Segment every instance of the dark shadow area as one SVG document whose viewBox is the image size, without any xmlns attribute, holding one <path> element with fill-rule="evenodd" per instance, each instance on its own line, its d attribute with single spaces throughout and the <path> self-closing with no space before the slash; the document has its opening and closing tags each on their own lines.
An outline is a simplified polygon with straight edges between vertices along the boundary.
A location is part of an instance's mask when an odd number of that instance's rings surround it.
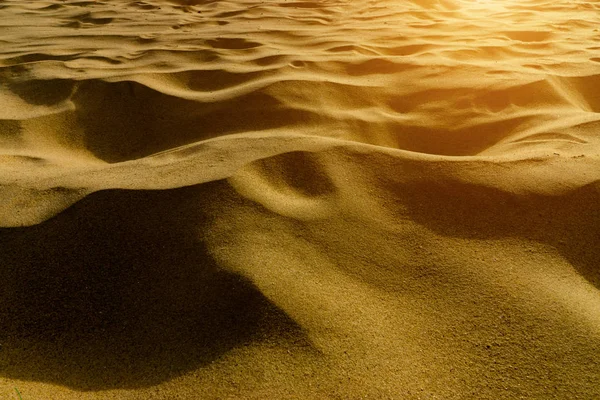
<svg viewBox="0 0 600 400">
<path fill-rule="evenodd" d="M 51 80 L 30 80 L 8 81 L 7 85 L 11 91 L 15 93 L 25 101 L 30 104 L 37 105 L 50 106 L 66 100 L 70 97 L 76 84 L 74 80 L 53 79 Z"/>
<path fill-rule="evenodd" d="M 94 17 L 92 13 L 90 12 L 85 12 L 81 14 L 76 16 L 72 16 L 71 18 L 79 22 L 91 24 L 96 25 L 104 25 L 109 23 L 113 21 L 115 19 L 113 18 L 100 18 Z"/>
<path fill-rule="evenodd" d="M 402 187 L 402 192 L 396 195 L 407 206 L 410 217 L 432 230 L 447 236 L 477 239 L 496 239 L 518 237 L 549 244 L 557 249 L 591 284 L 600 290 L 600 187 L 596 184 L 587 185 L 562 195 L 553 196 L 536 194 L 520 195 L 503 191 L 495 188 L 455 181 L 419 183 Z"/>
<path fill-rule="evenodd" d="M 309 197 L 313 197 L 322 196 L 334 193 L 336 189 L 334 182 L 331 180 L 321 162 L 315 154 L 309 152 L 293 151 L 253 162 L 258 173 L 274 187 L 282 186 L 288 188 L 302 196 Z"/>
<path fill-rule="evenodd" d="M 315 117 L 307 111 L 291 109 L 274 97 L 259 91 L 225 100 L 204 103 L 164 94 L 160 92 L 135 82 L 109 83 L 96 80 L 83 82 L 72 98 L 77 108 L 78 123 L 84 130 L 86 147 L 98 157 L 109 162 L 117 162 L 144 157 L 151 154 L 198 141 L 234 133 L 268 129 L 305 123 Z M 204 71 L 197 71 L 193 74 L 187 74 L 190 80 L 186 83 L 194 87 L 190 90 L 209 91 L 202 85 L 207 85 L 214 73 L 208 71 L 203 79 Z"/>
<path fill-rule="evenodd" d="M 161 8 L 161 7 L 152 4 L 144 1 L 133 1 L 127 4 L 130 7 L 135 7 L 144 10 L 157 10 Z"/>
<path fill-rule="evenodd" d="M 8 378 L 52 382 L 81 390 L 147 387 L 175 377 L 213 362 L 234 347 L 265 340 L 309 348 L 310 344 L 299 327 L 260 293 L 249 281 L 218 268 L 199 239 L 204 219 L 201 206 L 211 199 L 211 191 L 218 183 L 165 191 L 106 191 L 93 194 L 52 219 L 34 227 L 0 230 L 0 374 Z"/>
<path fill-rule="evenodd" d="M 9 147 L 12 142 L 21 135 L 21 126 L 20 121 L 4 119 L 0 119 L 0 143 L 6 140 L 9 142 L 3 146 Z"/>
<path fill-rule="evenodd" d="M 31 53 L 16 57 L 3 60 L 7 65 L 17 66 L 20 64 L 35 63 L 47 61 L 68 61 L 77 59 L 81 57 L 81 53 L 76 53 L 69 55 L 57 55 L 47 54 L 40 52 Z M 31 90 L 35 86 L 35 82 L 44 86 L 44 81 L 32 81 L 34 83 L 29 85 L 30 87 L 25 86 L 25 89 L 21 89 L 26 97 Z M 66 82 L 65 88 L 58 88 L 59 91 L 64 90 L 70 83 L 67 81 L 55 80 L 54 85 L 58 82 Z M 19 90 L 24 85 L 17 85 L 15 90 Z"/>
<path fill-rule="evenodd" d="M 71 99 L 75 106 L 74 117 L 64 116 L 74 123 L 56 127 L 63 140 L 70 141 L 73 135 L 83 135 L 83 144 L 85 148 L 101 159 L 108 162 L 121 162 L 142 157 L 199 141 L 230 134 L 303 124 L 321 117 L 310 112 L 291 108 L 279 100 L 261 90 L 224 100 L 205 103 L 165 94 L 141 84 L 131 81 L 111 83 L 100 80 L 90 80 L 82 82 L 67 79 L 18 81 L 9 79 L 2 79 L 11 91 L 29 104 L 49 106 Z M 216 90 L 237 86 L 256 78 L 254 74 L 237 74 L 220 71 L 192 71 L 174 75 L 192 92 L 206 93 Z M 106 63 L 117 64 L 122 61 L 102 58 Z M 15 66 L 15 74 L 20 70 L 19 66 Z M 74 138 L 78 144 L 80 138 Z"/>
</svg>

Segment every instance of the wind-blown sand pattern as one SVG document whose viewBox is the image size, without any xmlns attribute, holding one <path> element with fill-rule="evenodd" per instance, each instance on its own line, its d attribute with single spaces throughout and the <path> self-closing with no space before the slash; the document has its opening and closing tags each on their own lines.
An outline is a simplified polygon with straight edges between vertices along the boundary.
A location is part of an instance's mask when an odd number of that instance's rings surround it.
<svg viewBox="0 0 600 400">
<path fill-rule="evenodd" d="M 600 399 L 600 4 L 592 1 L 493 0 L 147 1 L 4 0 L 0 2 L 0 334 L 0 398 L 31 400 L 85 399 Z"/>
</svg>

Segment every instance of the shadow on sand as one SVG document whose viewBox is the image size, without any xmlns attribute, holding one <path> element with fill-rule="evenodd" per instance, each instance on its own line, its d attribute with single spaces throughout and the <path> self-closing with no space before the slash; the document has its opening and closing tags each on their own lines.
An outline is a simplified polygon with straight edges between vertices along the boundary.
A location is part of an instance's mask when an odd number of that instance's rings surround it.
<svg viewBox="0 0 600 400">
<path fill-rule="evenodd" d="M 208 185 L 165 191 L 108 191 L 92 194 L 54 218 L 34 227 L 0 230 L 0 344 L 0 374 L 10 378 L 51 382 L 82 390 L 94 390 L 151 386 L 213 362 L 234 347 L 265 338 L 291 338 L 297 343 L 307 343 L 299 327 L 264 297 L 250 282 L 218 268 L 200 241 L 200 232 L 203 221 L 201 199 Z"/>
</svg>

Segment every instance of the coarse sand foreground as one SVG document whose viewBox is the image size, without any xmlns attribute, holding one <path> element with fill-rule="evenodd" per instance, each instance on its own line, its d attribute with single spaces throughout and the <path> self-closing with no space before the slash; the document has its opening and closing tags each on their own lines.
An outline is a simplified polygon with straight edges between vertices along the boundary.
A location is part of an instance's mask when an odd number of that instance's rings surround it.
<svg viewBox="0 0 600 400">
<path fill-rule="evenodd" d="M 0 400 L 285 399 L 599 399 L 600 392 L 600 4 L 593 1 L 495 0 L 286 0 L 160 1 L 2 0 L 0 10 Z"/>
</svg>

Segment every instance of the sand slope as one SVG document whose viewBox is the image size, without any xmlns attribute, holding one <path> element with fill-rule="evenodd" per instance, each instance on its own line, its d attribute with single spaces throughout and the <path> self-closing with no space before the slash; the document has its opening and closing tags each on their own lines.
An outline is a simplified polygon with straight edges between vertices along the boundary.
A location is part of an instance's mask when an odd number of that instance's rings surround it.
<svg viewBox="0 0 600 400">
<path fill-rule="evenodd" d="M 473 399 L 592 399 L 600 396 L 600 6 L 594 2 L 457 0 L 435 1 L 144 1 L 0 0 L 0 398 L 16 399 L 16 386 L 25 399 Z"/>
</svg>

